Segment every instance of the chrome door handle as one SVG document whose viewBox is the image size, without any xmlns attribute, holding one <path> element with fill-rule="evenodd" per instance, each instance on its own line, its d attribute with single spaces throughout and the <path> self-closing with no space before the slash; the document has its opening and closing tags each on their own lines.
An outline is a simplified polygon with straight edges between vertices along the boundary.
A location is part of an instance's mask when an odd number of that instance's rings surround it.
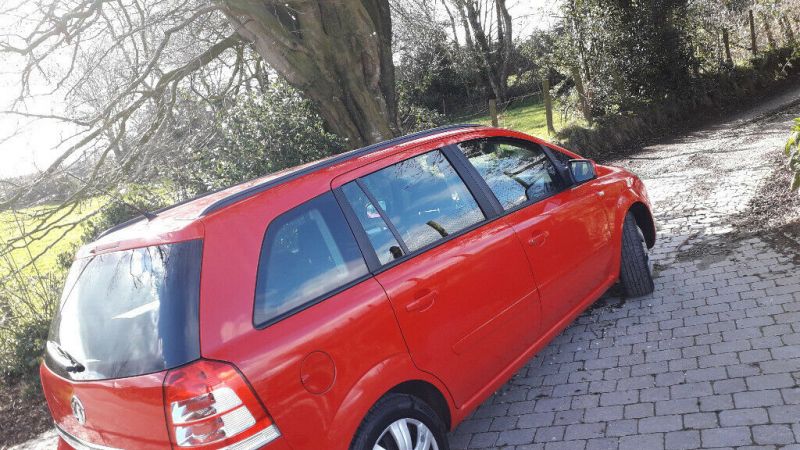
<svg viewBox="0 0 800 450">
<path fill-rule="evenodd" d="M 603 197 L 605 194 L 605 192 L 603 191 L 598 191 L 597 194 L 599 197 Z"/>
</svg>

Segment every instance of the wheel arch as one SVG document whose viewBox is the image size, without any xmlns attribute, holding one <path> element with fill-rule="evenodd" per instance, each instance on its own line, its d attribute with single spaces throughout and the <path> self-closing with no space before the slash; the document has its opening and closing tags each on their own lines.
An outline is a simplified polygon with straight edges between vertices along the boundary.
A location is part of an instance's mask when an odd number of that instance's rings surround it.
<svg viewBox="0 0 800 450">
<path fill-rule="evenodd" d="M 639 201 L 636 201 L 629 206 L 628 210 L 634 217 L 643 234 L 648 248 L 652 248 L 655 244 L 656 234 L 655 222 L 649 209 L 645 204 Z"/>
<path fill-rule="evenodd" d="M 437 414 L 445 425 L 447 430 L 451 430 L 452 422 L 452 416 L 449 405 L 444 395 L 436 386 L 429 382 L 421 380 L 410 380 L 399 384 L 388 391 L 383 396 L 394 393 L 398 393 L 410 395 L 419 398 L 430 406 Z"/>
<path fill-rule="evenodd" d="M 331 436 L 331 448 L 348 448 L 358 428 L 371 408 L 389 393 L 401 393 L 413 395 L 426 402 L 442 419 L 448 429 L 452 428 L 455 421 L 459 420 L 455 406 L 444 384 L 433 376 L 416 368 L 408 353 L 394 354 L 375 366 L 361 377 L 351 388 L 347 397 L 340 405 L 333 422 L 339 424 L 335 437 Z M 340 447 L 342 442 L 347 442 Z"/>
</svg>

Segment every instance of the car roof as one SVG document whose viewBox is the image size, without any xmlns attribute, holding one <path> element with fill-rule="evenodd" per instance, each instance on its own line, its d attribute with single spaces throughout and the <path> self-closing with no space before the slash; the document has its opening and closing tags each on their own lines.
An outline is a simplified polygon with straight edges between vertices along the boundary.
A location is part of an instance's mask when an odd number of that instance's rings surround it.
<svg viewBox="0 0 800 450">
<path fill-rule="evenodd" d="M 101 233 L 97 240 L 83 247 L 78 253 L 77 258 L 103 253 L 142 246 L 202 238 L 203 234 L 201 219 L 205 216 L 214 213 L 281 184 L 304 176 L 326 168 L 330 168 L 354 159 L 406 144 L 415 144 L 440 138 L 446 135 L 485 128 L 479 125 L 469 124 L 457 124 L 417 132 L 336 155 L 320 160 L 276 172 L 217 191 L 212 192 L 172 205 L 149 214 L 136 217 Z"/>
</svg>

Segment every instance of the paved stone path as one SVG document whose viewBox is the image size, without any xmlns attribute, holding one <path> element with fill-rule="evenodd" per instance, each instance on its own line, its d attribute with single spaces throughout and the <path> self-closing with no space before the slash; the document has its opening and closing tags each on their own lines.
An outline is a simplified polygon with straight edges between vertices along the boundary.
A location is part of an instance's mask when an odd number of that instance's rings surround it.
<svg viewBox="0 0 800 450">
<path fill-rule="evenodd" d="M 791 119 L 800 115 L 800 91 L 773 100 L 726 123 L 648 148 L 614 164 L 630 168 L 644 179 L 653 201 L 660 234 L 653 255 L 657 273 L 655 293 L 644 298 L 623 300 L 608 294 L 578 319 L 451 434 L 453 450 L 487 448 L 524 450 L 677 449 L 716 448 L 761 449 L 800 449 L 800 274 L 791 249 L 780 248 L 760 237 L 740 238 L 734 225 L 774 166 L 770 158 L 784 143 Z M 52 432 L 15 449 L 42 450 L 55 448 Z"/>
<path fill-rule="evenodd" d="M 774 166 L 774 155 L 784 144 L 792 118 L 800 115 L 800 106 L 793 102 L 800 93 L 792 93 L 726 123 L 645 149 L 614 164 L 630 168 L 644 180 L 653 203 L 659 228 L 657 244 L 652 254 L 656 268 L 656 292 L 643 298 L 623 300 L 608 294 L 582 315 L 451 435 L 453 449 L 499 448 L 520 450 L 681 449 L 713 448 L 764 449 L 800 449 L 800 267 L 795 259 L 799 248 L 779 248 L 757 236 L 744 237 L 734 226 Z"/>
</svg>

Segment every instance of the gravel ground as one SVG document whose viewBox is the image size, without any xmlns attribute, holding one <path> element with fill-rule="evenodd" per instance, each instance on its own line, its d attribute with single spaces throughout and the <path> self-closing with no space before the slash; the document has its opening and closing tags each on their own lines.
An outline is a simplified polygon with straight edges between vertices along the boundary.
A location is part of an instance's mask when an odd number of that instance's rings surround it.
<svg viewBox="0 0 800 450">
<path fill-rule="evenodd" d="M 800 91 L 795 90 L 771 99 L 728 120 L 640 150 L 610 163 L 630 168 L 647 183 L 660 233 L 652 255 L 656 269 L 656 293 L 639 299 L 621 299 L 610 292 L 534 358 L 451 435 L 453 449 L 496 448 L 523 450 L 633 449 L 638 450 L 714 448 L 765 449 L 800 449 L 800 273 L 799 199 L 785 192 L 787 174 L 780 172 L 780 153 L 793 117 L 800 116 Z M 52 431 L 12 449 L 55 449 Z"/>
</svg>

